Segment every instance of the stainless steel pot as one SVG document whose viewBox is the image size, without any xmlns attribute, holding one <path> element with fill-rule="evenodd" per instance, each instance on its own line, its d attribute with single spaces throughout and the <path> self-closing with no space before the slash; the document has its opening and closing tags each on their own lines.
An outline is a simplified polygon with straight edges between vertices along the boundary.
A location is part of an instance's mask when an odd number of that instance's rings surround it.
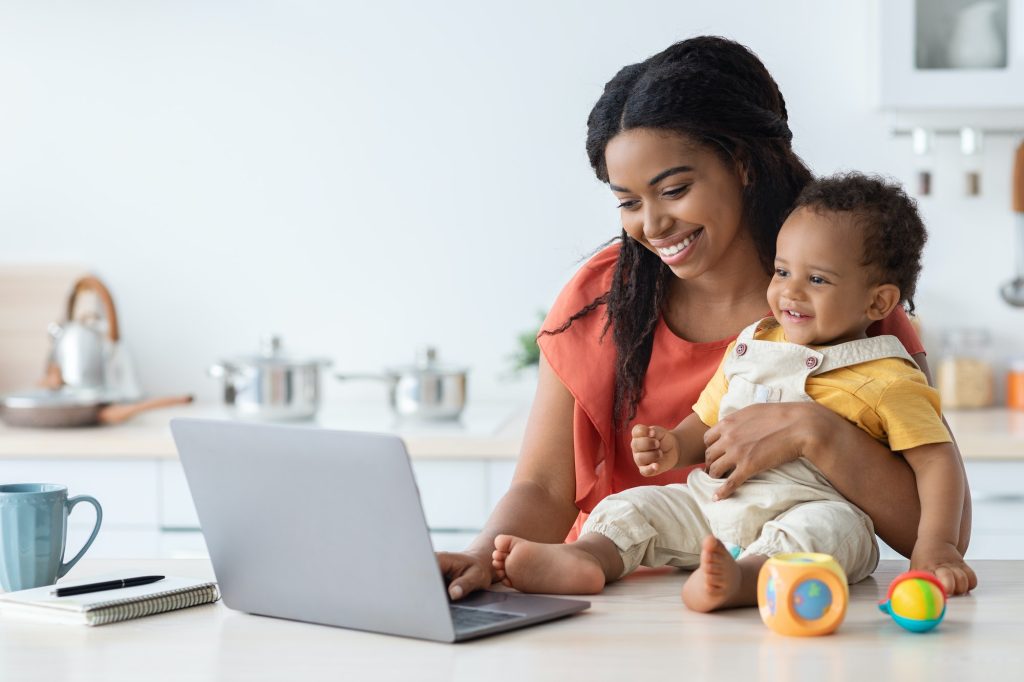
<svg viewBox="0 0 1024 682">
<path fill-rule="evenodd" d="M 389 384 L 389 402 L 393 411 L 401 417 L 434 420 L 450 420 L 458 418 L 466 405 L 468 369 L 441 365 L 437 359 L 436 348 L 426 347 L 414 365 L 386 369 L 383 375 L 343 374 L 334 375 L 341 380 L 366 379 L 383 380 Z"/>
<path fill-rule="evenodd" d="M 320 358 L 299 360 L 285 356 L 280 337 L 270 337 L 259 355 L 239 357 L 223 361 L 210 367 L 207 374 L 223 381 L 223 400 L 226 407 L 238 418 L 274 421 L 311 420 L 319 409 L 321 399 L 320 378 L 321 369 L 330 365 L 330 360 Z"/>
</svg>

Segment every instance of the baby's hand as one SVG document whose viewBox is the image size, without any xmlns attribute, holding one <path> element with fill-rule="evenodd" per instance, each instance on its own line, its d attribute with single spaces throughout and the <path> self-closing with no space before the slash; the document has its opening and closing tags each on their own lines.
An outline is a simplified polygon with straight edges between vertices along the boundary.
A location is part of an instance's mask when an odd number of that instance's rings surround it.
<svg viewBox="0 0 1024 682">
<path fill-rule="evenodd" d="M 635 461 L 642 476 L 654 476 L 674 468 L 678 462 L 679 455 L 676 435 L 662 427 L 641 425 L 635 425 L 631 433 L 632 437 L 631 446 Z"/>
<path fill-rule="evenodd" d="M 962 556 L 955 546 L 947 542 L 924 539 L 919 539 L 913 551 L 911 559 L 911 570 L 921 570 L 933 573 L 942 584 L 947 593 L 952 596 L 964 594 L 977 586 L 977 578 L 975 572 L 967 565 Z"/>
</svg>

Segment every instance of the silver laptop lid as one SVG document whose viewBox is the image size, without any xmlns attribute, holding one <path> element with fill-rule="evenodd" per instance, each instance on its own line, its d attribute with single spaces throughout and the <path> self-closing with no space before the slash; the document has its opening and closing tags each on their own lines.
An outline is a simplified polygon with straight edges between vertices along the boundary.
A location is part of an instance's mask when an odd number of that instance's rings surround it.
<svg viewBox="0 0 1024 682">
<path fill-rule="evenodd" d="M 316 428 L 174 418 L 171 426 L 225 605 L 246 612 L 357 629 L 452 642 L 454 636 L 444 584 L 433 551 L 409 460 L 401 439 L 390 435 L 323 430 Z"/>
</svg>

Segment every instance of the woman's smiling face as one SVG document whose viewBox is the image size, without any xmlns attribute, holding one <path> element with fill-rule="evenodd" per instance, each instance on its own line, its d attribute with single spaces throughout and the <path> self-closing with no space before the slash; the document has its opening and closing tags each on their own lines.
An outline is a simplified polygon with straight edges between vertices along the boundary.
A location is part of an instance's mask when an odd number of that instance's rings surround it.
<svg viewBox="0 0 1024 682">
<path fill-rule="evenodd" d="M 622 132 L 610 140 L 604 152 L 610 187 L 618 200 L 623 228 L 628 235 L 659 256 L 680 279 L 690 279 L 715 268 L 722 260 L 739 235 L 746 236 L 745 229 L 741 227 L 743 210 L 743 183 L 739 167 L 724 163 L 720 155 L 682 135 L 665 131 L 640 128 Z"/>
</svg>

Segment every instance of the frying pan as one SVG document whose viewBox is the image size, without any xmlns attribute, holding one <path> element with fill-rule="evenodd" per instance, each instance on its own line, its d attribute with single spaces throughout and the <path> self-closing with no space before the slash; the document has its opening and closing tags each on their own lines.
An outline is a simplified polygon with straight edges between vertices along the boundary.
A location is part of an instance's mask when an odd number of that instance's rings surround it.
<svg viewBox="0 0 1024 682">
<path fill-rule="evenodd" d="M 2 419 L 10 426 L 45 428 L 75 427 L 121 423 L 141 412 L 158 408 L 186 404 L 192 401 L 192 396 L 177 396 L 156 398 L 129 403 L 115 403 L 95 392 L 68 389 L 54 390 L 42 389 L 5 396 L 2 403 Z"/>
</svg>

